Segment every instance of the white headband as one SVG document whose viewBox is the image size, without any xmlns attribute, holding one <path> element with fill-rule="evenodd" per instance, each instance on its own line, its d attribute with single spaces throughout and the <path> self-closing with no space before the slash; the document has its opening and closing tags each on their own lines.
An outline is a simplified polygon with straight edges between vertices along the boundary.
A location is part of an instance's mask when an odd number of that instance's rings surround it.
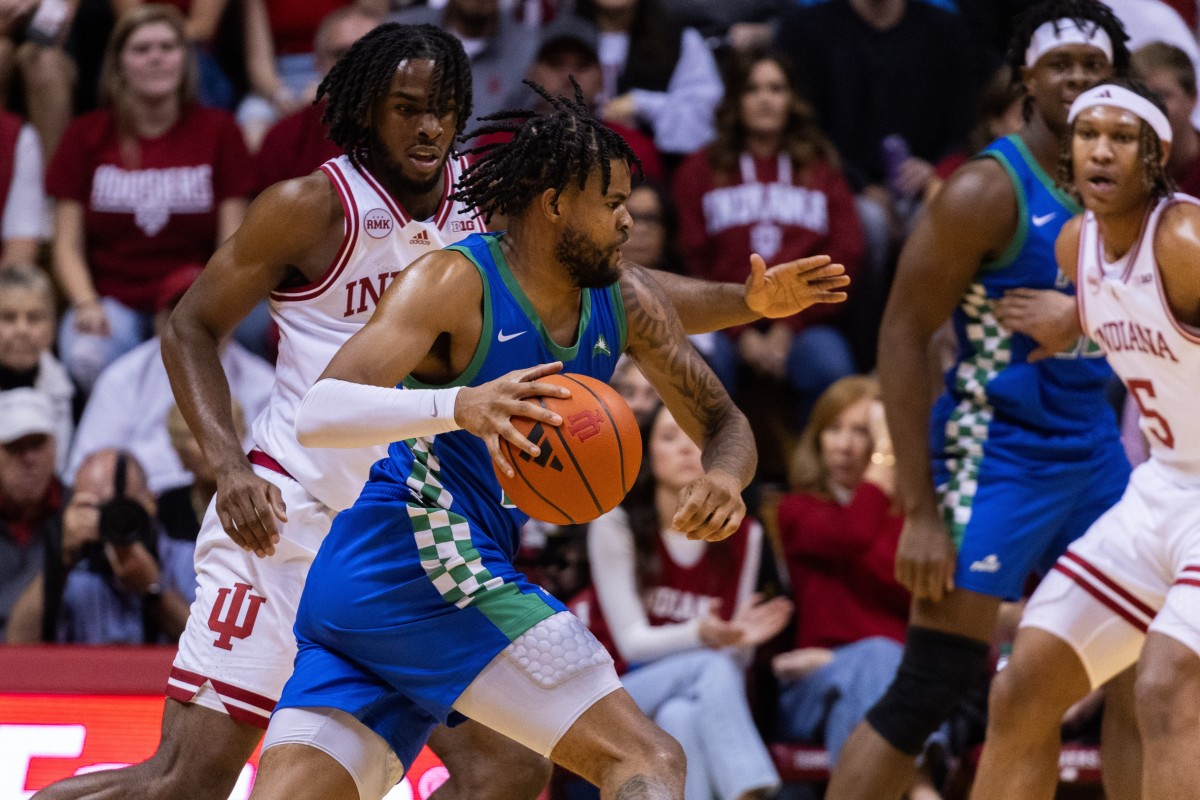
<svg viewBox="0 0 1200 800">
<path fill-rule="evenodd" d="M 1072 123 L 1080 113 L 1090 108 L 1100 106 L 1109 106 L 1129 111 L 1150 125 L 1163 143 L 1172 142 L 1172 131 L 1166 115 L 1149 100 L 1125 88 L 1111 84 L 1102 84 L 1086 91 L 1075 99 L 1068 113 L 1068 123 Z"/>
<path fill-rule="evenodd" d="M 1088 45 L 1103 51 L 1110 63 L 1113 57 L 1112 42 L 1107 32 L 1097 24 L 1092 24 L 1089 30 L 1085 30 L 1073 19 L 1065 18 L 1044 23 L 1035 30 L 1031 37 L 1025 56 L 1025 66 L 1032 67 L 1046 52 L 1059 47 L 1074 44 Z"/>
</svg>

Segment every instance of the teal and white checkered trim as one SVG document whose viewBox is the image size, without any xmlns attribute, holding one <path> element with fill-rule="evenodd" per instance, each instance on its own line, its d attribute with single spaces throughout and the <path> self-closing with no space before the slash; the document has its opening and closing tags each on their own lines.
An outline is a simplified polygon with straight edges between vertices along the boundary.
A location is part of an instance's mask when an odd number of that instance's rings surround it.
<svg viewBox="0 0 1200 800">
<path fill-rule="evenodd" d="M 999 323 L 993 302 L 982 283 L 976 282 L 969 287 L 960 304 L 960 308 L 966 319 L 965 331 L 971 355 L 960 361 L 955 374 L 955 391 L 961 399 L 947 421 L 945 434 L 950 480 L 943 486 L 938 487 L 945 520 L 956 540 L 960 539 L 969 520 L 985 443 L 994 414 L 988 398 L 988 385 L 1012 360 L 1011 333 Z"/>
<path fill-rule="evenodd" d="M 503 586 L 503 580 L 492 575 L 483 564 L 480 553 L 473 545 L 470 525 L 462 516 L 441 508 L 427 508 L 409 503 L 407 507 L 422 567 L 430 580 L 445 600 L 463 609 L 485 592 Z"/>
<path fill-rule="evenodd" d="M 440 462 L 431 449 L 436 436 L 410 439 L 405 442 L 414 456 L 409 476 L 406 480 L 407 486 L 420 495 L 422 499 L 433 505 L 446 509 L 450 508 L 453 502 L 453 497 L 440 481 Z"/>
</svg>

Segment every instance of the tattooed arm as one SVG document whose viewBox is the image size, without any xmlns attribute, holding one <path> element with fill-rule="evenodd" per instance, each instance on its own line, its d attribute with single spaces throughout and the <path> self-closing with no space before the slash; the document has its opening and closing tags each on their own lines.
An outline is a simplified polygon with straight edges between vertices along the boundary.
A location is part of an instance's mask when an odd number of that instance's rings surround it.
<svg viewBox="0 0 1200 800">
<path fill-rule="evenodd" d="M 679 424 L 702 448 L 705 475 L 681 490 L 679 508 L 670 526 L 694 539 L 721 540 L 736 531 L 746 511 L 740 493 L 753 477 L 758 458 L 747 418 L 737 409 L 714 374 L 687 340 L 677 314 L 660 285 L 641 267 L 627 267 L 619 281 L 627 319 L 628 352 L 654 386 Z"/>
</svg>

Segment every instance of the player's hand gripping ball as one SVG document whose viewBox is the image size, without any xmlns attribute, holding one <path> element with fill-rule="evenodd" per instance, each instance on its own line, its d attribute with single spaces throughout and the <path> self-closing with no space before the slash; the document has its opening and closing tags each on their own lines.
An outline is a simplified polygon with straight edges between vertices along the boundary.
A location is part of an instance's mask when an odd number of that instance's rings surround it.
<svg viewBox="0 0 1200 800">
<path fill-rule="evenodd" d="M 616 507 L 631 487 L 641 463 L 642 444 L 637 421 L 630 407 L 616 391 L 605 383 L 581 374 L 564 373 L 542 377 L 540 381 L 562 385 L 572 393 L 569 398 L 541 397 L 536 400 L 562 418 L 561 426 L 546 425 L 523 417 L 513 417 L 512 424 L 541 450 L 536 458 L 501 439 L 502 452 L 515 471 L 511 479 L 496 469 L 497 478 L 508 499 L 518 508 L 536 519 L 559 525 L 589 522 Z"/>
</svg>

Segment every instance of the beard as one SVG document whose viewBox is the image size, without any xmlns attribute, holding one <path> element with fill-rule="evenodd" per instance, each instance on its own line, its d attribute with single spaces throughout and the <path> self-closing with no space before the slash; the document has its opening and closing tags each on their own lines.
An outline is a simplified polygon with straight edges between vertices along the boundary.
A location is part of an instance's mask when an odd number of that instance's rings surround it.
<svg viewBox="0 0 1200 800">
<path fill-rule="evenodd" d="M 574 228 L 567 227 L 555 247 L 555 257 L 567 267 L 568 273 L 574 284 L 584 289 L 603 288 L 617 281 L 621 273 L 615 255 L 619 245 L 608 248 L 600 247 Z"/>
<path fill-rule="evenodd" d="M 423 194 L 434 191 L 443 175 L 445 163 L 448 153 L 443 157 L 437 168 L 429 179 L 420 181 L 407 177 L 404 172 L 403 164 L 393 158 L 373 128 L 369 137 L 369 149 L 371 156 L 371 163 L 375 168 L 385 172 L 394 184 L 403 190 L 415 194 Z"/>
</svg>

